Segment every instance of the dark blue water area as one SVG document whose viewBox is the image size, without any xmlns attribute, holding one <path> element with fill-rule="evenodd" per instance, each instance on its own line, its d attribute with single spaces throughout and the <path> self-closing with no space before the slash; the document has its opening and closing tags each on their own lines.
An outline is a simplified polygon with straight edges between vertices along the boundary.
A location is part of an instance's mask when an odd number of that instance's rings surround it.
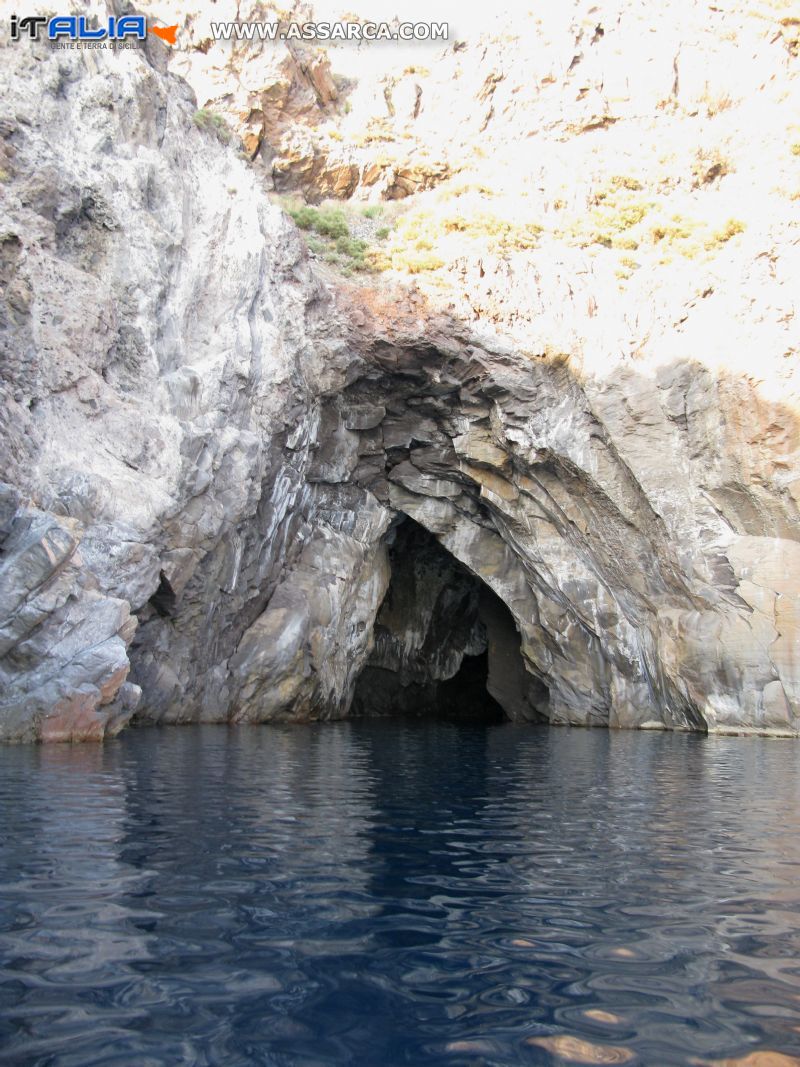
<svg viewBox="0 0 800 1067">
<path fill-rule="evenodd" d="M 91 1065 L 465 1065 L 582 1063 L 783 1065 L 800 1061 L 800 746 L 791 741 L 423 722 L 362 722 L 290 727 L 178 727 L 132 731 L 107 745 L 10 747 L 0 750 L 0 1056 L 3 1063 L 87 1067 Z"/>
</svg>

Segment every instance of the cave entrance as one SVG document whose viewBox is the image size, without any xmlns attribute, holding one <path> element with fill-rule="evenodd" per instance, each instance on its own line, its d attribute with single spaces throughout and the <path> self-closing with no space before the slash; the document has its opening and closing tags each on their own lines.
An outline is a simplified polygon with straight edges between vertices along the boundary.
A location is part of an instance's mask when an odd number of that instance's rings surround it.
<svg viewBox="0 0 800 1067">
<path fill-rule="evenodd" d="M 464 655 L 458 671 L 452 678 L 441 683 L 438 688 L 436 711 L 438 717 L 457 720 L 465 720 L 489 722 L 504 722 L 507 717 L 501 706 L 491 695 L 488 690 L 488 648 L 474 656 Z"/>
<path fill-rule="evenodd" d="M 520 636 L 508 607 L 479 577 L 464 566 L 429 532 L 412 519 L 402 515 L 386 535 L 392 576 L 376 619 L 374 648 L 357 681 L 350 713 L 355 716 L 391 716 L 434 717 L 468 722 L 542 721 L 546 719 L 547 688 L 527 672 L 520 648 Z"/>
</svg>

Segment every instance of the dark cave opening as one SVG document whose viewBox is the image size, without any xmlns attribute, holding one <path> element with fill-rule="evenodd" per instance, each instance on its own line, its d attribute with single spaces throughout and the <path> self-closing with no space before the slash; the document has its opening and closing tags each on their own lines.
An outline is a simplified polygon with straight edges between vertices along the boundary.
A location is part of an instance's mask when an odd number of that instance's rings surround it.
<svg viewBox="0 0 800 1067">
<path fill-rule="evenodd" d="M 458 561 L 428 530 L 404 515 L 394 523 L 387 537 L 391 575 L 388 590 L 376 618 L 373 650 L 357 681 L 350 714 L 361 717 L 390 716 L 432 717 L 471 722 L 544 721 L 547 698 L 547 687 L 526 670 L 518 629 L 506 604 L 475 574 Z"/>
<path fill-rule="evenodd" d="M 163 570 L 160 573 L 159 586 L 149 599 L 149 602 L 161 618 L 172 618 L 175 612 L 177 597 L 172 587 Z"/>
<path fill-rule="evenodd" d="M 453 677 L 440 684 L 437 695 L 437 717 L 451 719 L 490 722 L 501 722 L 507 719 L 506 713 L 488 691 L 488 648 L 474 657 L 465 655 L 458 671 Z"/>
</svg>

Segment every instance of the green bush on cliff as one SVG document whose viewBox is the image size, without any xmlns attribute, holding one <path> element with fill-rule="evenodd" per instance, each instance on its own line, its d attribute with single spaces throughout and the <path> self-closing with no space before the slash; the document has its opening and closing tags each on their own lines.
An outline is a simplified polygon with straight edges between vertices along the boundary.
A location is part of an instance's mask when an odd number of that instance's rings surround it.
<svg viewBox="0 0 800 1067">
<path fill-rule="evenodd" d="M 349 228 L 344 213 L 338 209 L 318 209 L 305 204 L 299 207 L 287 206 L 286 210 L 299 228 L 307 231 L 312 230 L 320 235 L 334 239 L 349 236 Z"/>
<path fill-rule="evenodd" d="M 354 258 L 363 257 L 368 245 L 365 241 L 347 236 L 340 236 L 336 241 L 335 248 L 340 254 L 347 255 Z"/>
<path fill-rule="evenodd" d="M 193 114 L 193 124 L 200 129 L 213 134 L 221 143 L 228 144 L 232 139 L 233 135 L 223 116 L 202 107 Z"/>
<path fill-rule="evenodd" d="M 282 205 L 298 227 L 307 233 L 306 243 L 309 250 L 347 276 L 356 271 L 364 271 L 372 268 L 367 259 L 368 243 L 351 235 L 347 217 L 344 211 L 337 207 L 315 207 L 283 200 Z"/>
<path fill-rule="evenodd" d="M 296 225 L 303 230 L 311 230 L 316 219 L 318 212 L 313 208 L 309 206 L 304 206 L 294 209 L 287 206 L 287 212 L 292 218 Z"/>
</svg>

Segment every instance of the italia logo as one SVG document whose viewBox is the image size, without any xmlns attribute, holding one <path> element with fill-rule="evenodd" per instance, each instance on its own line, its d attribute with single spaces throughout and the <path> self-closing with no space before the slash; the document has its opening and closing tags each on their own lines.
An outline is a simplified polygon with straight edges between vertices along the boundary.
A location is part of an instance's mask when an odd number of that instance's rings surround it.
<svg viewBox="0 0 800 1067">
<path fill-rule="evenodd" d="M 45 36 L 52 41 L 63 39 L 75 41 L 97 41 L 101 40 L 122 41 L 129 39 L 145 40 L 148 32 L 170 45 L 175 45 L 178 25 L 166 27 L 158 26 L 147 27 L 147 19 L 143 16 L 131 16 L 109 17 L 105 26 L 92 24 L 92 20 L 85 16 L 32 16 L 21 18 L 13 14 L 10 19 L 10 35 L 13 42 L 25 37 L 30 40 L 38 40 L 41 31 L 45 29 Z"/>
</svg>

